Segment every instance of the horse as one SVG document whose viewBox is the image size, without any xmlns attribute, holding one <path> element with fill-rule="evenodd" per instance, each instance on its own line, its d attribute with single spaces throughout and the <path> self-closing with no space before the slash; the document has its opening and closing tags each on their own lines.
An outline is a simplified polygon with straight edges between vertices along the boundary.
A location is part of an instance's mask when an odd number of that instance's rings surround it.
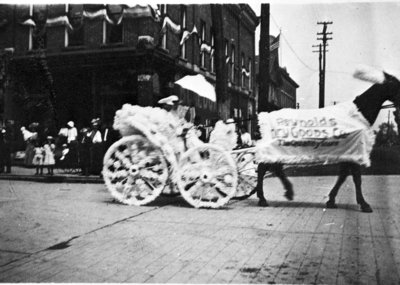
<svg viewBox="0 0 400 285">
<path fill-rule="evenodd" d="M 371 127 L 374 123 L 384 102 L 388 100 L 392 102 L 396 108 L 400 106 L 400 81 L 395 77 L 383 71 L 365 69 L 356 71 L 353 77 L 374 83 L 370 88 L 360 95 L 356 97 L 353 101 L 358 110 L 367 121 Z M 351 173 L 355 185 L 356 195 L 356 201 L 362 212 L 371 213 L 373 210 L 363 197 L 361 185 L 362 181 L 361 176 L 361 165 L 353 162 L 339 162 L 339 175 L 335 184 L 329 194 L 329 199 L 326 203 L 326 207 L 332 209 L 337 207 L 335 200 L 339 190 L 349 174 Z M 257 167 L 257 184 L 253 191 L 246 196 L 248 197 L 256 192 L 259 199 L 258 205 L 264 207 L 268 206 L 267 200 L 265 199 L 263 191 L 263 182 L 265 173 L 269 171 L 276 175 L 281 181 L 286 191 L 284 195 L 288 200 L 293 200 L 294 193 L 292 184 L 286 175 L 283 170 L 283 164 L 279 163 L 268 163 L 260 162 Z"/>
</svg>

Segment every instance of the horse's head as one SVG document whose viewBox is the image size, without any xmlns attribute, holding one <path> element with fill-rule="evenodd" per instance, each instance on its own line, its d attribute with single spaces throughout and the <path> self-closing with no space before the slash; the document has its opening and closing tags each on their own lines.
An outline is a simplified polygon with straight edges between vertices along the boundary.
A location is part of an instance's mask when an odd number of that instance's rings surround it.
<svg viewBox="0 0 400 285">
<path fill-rule="evenodd" d="M 395 106 L 395 107 L 399 108 L 400 106 L 400 82 L 397 78 L 392 75 L 388 74 L 389 73 L 384 72 L 385 79 L 384 84 L 387 84 L 388 86 L 387 100 L 391 101 Z"/>
</svg>

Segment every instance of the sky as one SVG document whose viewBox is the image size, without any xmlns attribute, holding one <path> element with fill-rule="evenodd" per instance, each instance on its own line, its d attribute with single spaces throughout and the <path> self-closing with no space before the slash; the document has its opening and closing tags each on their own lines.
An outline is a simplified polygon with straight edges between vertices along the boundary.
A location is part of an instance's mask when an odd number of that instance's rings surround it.
<svg viewBox="0 0 400 285">
<path fill-rule="evenodd" d="M 400 1 L 384 2 L 357 2 L 339 1 L 290 2 L 272 1 L 270 5 L 270 34 L 276 36 L 281 32 L 280 53 L 280 67 L 286 67 L 289 74 L 300 86 L 297 90 L 297 100 L 301 108 L 318 108 L 319 93 L 319 66 L 318 53 L 312 53 L 318 49 L 311 46 L 318 45 L 321 41 L 317 40 L 317 33 L 322 31 L 322 25 L 318 25 L 317 22 L 332 21 L 327 30 L 332 33 L 326 56 L 325 105 L 332 105 L 334 101 L 341 102 L 352 100 L 368 88 L 372 84 L 352 78 L 352 75 L 356 67 L 361 64 L 374 67 L 392 74 L 400 78 Z M 374 128 L 387 121 L 389 116 L 393 123 L 393 109 L 383 109 L 380 114 Z M 251 6 L 258 16 L 260 14 L 261 2 L 252 2 Z"/>
</svg>

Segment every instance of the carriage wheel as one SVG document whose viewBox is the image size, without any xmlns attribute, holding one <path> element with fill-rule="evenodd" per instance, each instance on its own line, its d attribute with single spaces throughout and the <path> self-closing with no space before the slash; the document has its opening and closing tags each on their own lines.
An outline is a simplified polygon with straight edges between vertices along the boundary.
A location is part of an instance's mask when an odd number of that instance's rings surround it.
<svg viewBox="0 0 400 285">
<path fill-rule="evenodd" d="M 242 198 L 249 195 L 252 190 L 256 187 L 257 183 L 257 165 L 255 161 L 255 154 L 252 152 L 246 152 L 244 149 L 242 152 L 238 152 L 232 154 L 237 166 L 238 172 L 238 184 L 236 193 L 234 198 Z"/>
<path fill-rule="evenodd" d="M 237 169 L 234 161 L 228 152 L 217 146 L 208 144 L 204 144 L 190 149 L 185 152 L 178 163 L 176 174 L 177 183 L 179 190 L 186 201 L 194 207 L 218 208 L 226 204 L 235 194 L 237 183 Z"/>
<path fill-rule="evenodd" d="M 103 177 L 106 185 L 112 196 L 122 203 L 130 205 L 144 205 L 154 200 L 161 193 L 165 186 L 168 179 L 168 165 L 161 149 L 150 141 L 144 135 L 131 135 L 133 136 L 124 137 L 112 145 L 106 153 L 104 158 Z"/>
</svg>

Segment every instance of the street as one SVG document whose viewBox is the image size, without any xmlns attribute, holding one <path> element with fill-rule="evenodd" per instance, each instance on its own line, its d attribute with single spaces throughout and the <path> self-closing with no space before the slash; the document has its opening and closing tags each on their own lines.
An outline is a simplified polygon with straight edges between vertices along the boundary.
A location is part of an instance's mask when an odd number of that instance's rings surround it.
<svg viewBox="0 0 400 285">
<path fill-rule="evenodd" d="M 348 178 L 339 193 L 337 201 L 339 209 L 324 209 L 327 196 L 337 177 L 331 176 L 291 177 L 295 192 L 294 201 L 285 201 L 283 188 L 277 178 L 266 178 L 265 183 L 265 195 L 271 207 L 259 208 L 255 196 L 243 201 L 232 200 L 224 209 L 194 209 L 180 197 L 160 197 L 150 205 L 141 207 L 127 206 L 115 202 L 102 184 L 63 184 L 0 180 L 0 282 L 121 282 L 144 283 L 214 283 L 365 284 L 400 284 L 400 202 L 398 190 L 400 182 L 400 176 L 363 176 L 364 196 L 374 210 L 371 214 L 361 213 L 355 202 L 355 193 L 352 179 Z"/>
</svg>

